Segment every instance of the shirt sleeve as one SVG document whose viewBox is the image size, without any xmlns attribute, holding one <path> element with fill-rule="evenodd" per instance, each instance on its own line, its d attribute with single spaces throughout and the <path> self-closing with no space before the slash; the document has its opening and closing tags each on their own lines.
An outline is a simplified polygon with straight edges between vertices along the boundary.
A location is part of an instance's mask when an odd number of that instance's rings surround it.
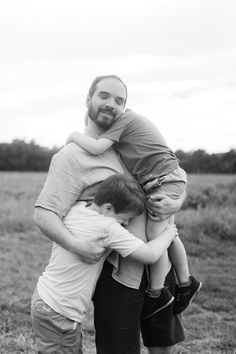
<svg viewBox="0 0 236 354">
<path fill-rule="evenodd" d="M 53 156 L 50 166 L 46 181 L 42 190 L 36 202 L 35 207 L 42 207 L 46 209 L 50 210 L 58 214 L 62 217 L 66 215 L 68 211 L 71 207 L 78 199 L 81 194 L 84 187 L 83 182 L 78 172 L 78 159 L 76 160 L 74 155 L 70 149 L 71 148 L 64 148 Z"/>
<path fill-rule="evenodd" d="M 105 244 L 105 247 L 107 247 L 113 250 L 116 250 L 122 257 L 126 257 L 135 251 L 142 245 L 144 244 L 144 242 L 133 235 L 127 230 L 118 223 L 114 221 L 114 222 L 109 225 L 109 236 L 104 240 Z"/>
<path fill-rule="evenodd" d="M 112 125 L 112 126 L 101 135 L 100 138 L 108 139 L 117 142 L 119 142 L 120 138 L 123 133 L 125 129 L 125 120 L 121 117 L 120 116 Z"/>
</svg>

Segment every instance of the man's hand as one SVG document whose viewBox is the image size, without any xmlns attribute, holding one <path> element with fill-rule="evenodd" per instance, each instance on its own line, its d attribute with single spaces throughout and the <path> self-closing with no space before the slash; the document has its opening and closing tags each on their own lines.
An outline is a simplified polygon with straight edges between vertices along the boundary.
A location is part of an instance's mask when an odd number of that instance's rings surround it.
<svg viewBox="0 0 236 354">
<path fill-rule="evenodd" d="M 34 219 L 36 223 L 40 229 L 50 240 L 55 242 L 67 250 L 76 254 L 85 262 L 90 263 L 94 263 L 98 262 L 104 253 L 105 249 L 104 244 L 104 240 L 107 236 L 107 234 L 96 236 L 92 236 L 86 239 L 82 237 L 76 237 L 66 228 L 61 219 L 57 214 L 49 210 L 39 207 L 35 209 Z"/>
<path fill-rule="evenodd" d="M 149 197 L 147 205 L 148 205 L 148 212 L 152 215 L 156 216 L 160 221 L 168 219 L 177 212 L 178 212 L 182 205 L 186 197 L 186 193 L 182 195 L 179 199 L 173 199 L 170 197 L 166 195 L 160 193 L 156 193 Z"/>
<path fill-rule="evenodd" d="M 72 252 L 77 254 L 81 260 L 87 263 L 93 264 L 98 262 L 104 254 L 105 250 L 104 244 L 103 240 L 108 236 L 104 234 L 105 235 L 94 236 L 90 236 L 89 239 L 81 239 L 75 238 L 73 242 Z"/>
</svg>

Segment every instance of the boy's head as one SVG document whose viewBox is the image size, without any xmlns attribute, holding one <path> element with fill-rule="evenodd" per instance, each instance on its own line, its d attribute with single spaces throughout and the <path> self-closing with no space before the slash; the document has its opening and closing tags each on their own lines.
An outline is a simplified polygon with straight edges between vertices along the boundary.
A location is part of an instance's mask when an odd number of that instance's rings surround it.
<svg viewBox="0 0 236 354">
<path fill-rule="evenodd" d="M 98 207 L 103 207 L 103 214 L 106 216 L 110 216 L 114 217 L 117 221 L 123 224 L 127 224 L 128 220 L 132 217 L 136 215 L 140 215 L 144 212 L 146 203 L 146 199 L 143 191 L 141 187 L 138 183 L 132 176 L 123 174 L 116 174 L 109 177 L 101 183 L 96 194 L 94 202 Z"/>
</svg>

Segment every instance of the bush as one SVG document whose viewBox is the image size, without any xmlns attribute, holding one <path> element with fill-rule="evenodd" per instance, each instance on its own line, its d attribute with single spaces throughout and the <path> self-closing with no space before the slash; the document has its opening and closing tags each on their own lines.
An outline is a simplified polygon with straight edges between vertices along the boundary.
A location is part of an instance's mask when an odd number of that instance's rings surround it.
<svg viewBox="0 0 236 354">
<path fill-rule="evenodd" d="M 226 206 L 230 206 L 235 207 L 236 205 L 235 194 L 236 196 L 236 182 L 234 181 L 228 184 L 219 183 L 212 185 L 203 186 L 205 185 L 199 186 L 191 186 L 188 190 L 188 194 L 185 202 L 182 209 L 188 209 L 188 208 L 197 210 L 202 208 L 213 207 Z"/>
<path fill-rule="evenodd" d="M 207 236 L 207 237 L 214 238 L 220 240 L 225 240 L 235 242 L 236 240 L 236 208 L 224 207 L 220 209 L 212 208 L 202 208 L 196 211 L 187 210 L 182 212 L 177 219 L 179 223 L 181 229 L 185 230 L 184 234 L 190 230 L 191 230 L 191 241 L 195 241 L 196 243 L 199 238 Z"/>
</svg>

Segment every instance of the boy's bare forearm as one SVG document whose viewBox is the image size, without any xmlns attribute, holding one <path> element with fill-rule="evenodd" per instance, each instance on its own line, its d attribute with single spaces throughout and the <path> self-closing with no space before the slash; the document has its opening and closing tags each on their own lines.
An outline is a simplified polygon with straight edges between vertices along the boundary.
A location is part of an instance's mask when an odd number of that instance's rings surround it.
<svg viewBox="0 0 236 354">
<path fill-rule="evenodd" d="M 92 137 L 83 134 L 79 132 L 74 132 L 67 138 L 67 143 L 73 142 L 75 143 L 90 153 L 94 155 L 98 155 L 103 153 L 113 145 L 113 141 L 112 141 L 108 139 L 96 139 Z"/>
<path fill-rule="evenodd" d="M 131 257 L 143 263 L 148 264 L 152 264 L 158 261 L 159 257 L 160 258 L 170 245 L 171 243 L 174 239 L 176 234 L 176 230 L 175 226 L 169 225 L 168 225 L 165 231 L 155 239 L 146 243 L 139 247 L 139 249 L 132 253 Z"/>
</svg>

